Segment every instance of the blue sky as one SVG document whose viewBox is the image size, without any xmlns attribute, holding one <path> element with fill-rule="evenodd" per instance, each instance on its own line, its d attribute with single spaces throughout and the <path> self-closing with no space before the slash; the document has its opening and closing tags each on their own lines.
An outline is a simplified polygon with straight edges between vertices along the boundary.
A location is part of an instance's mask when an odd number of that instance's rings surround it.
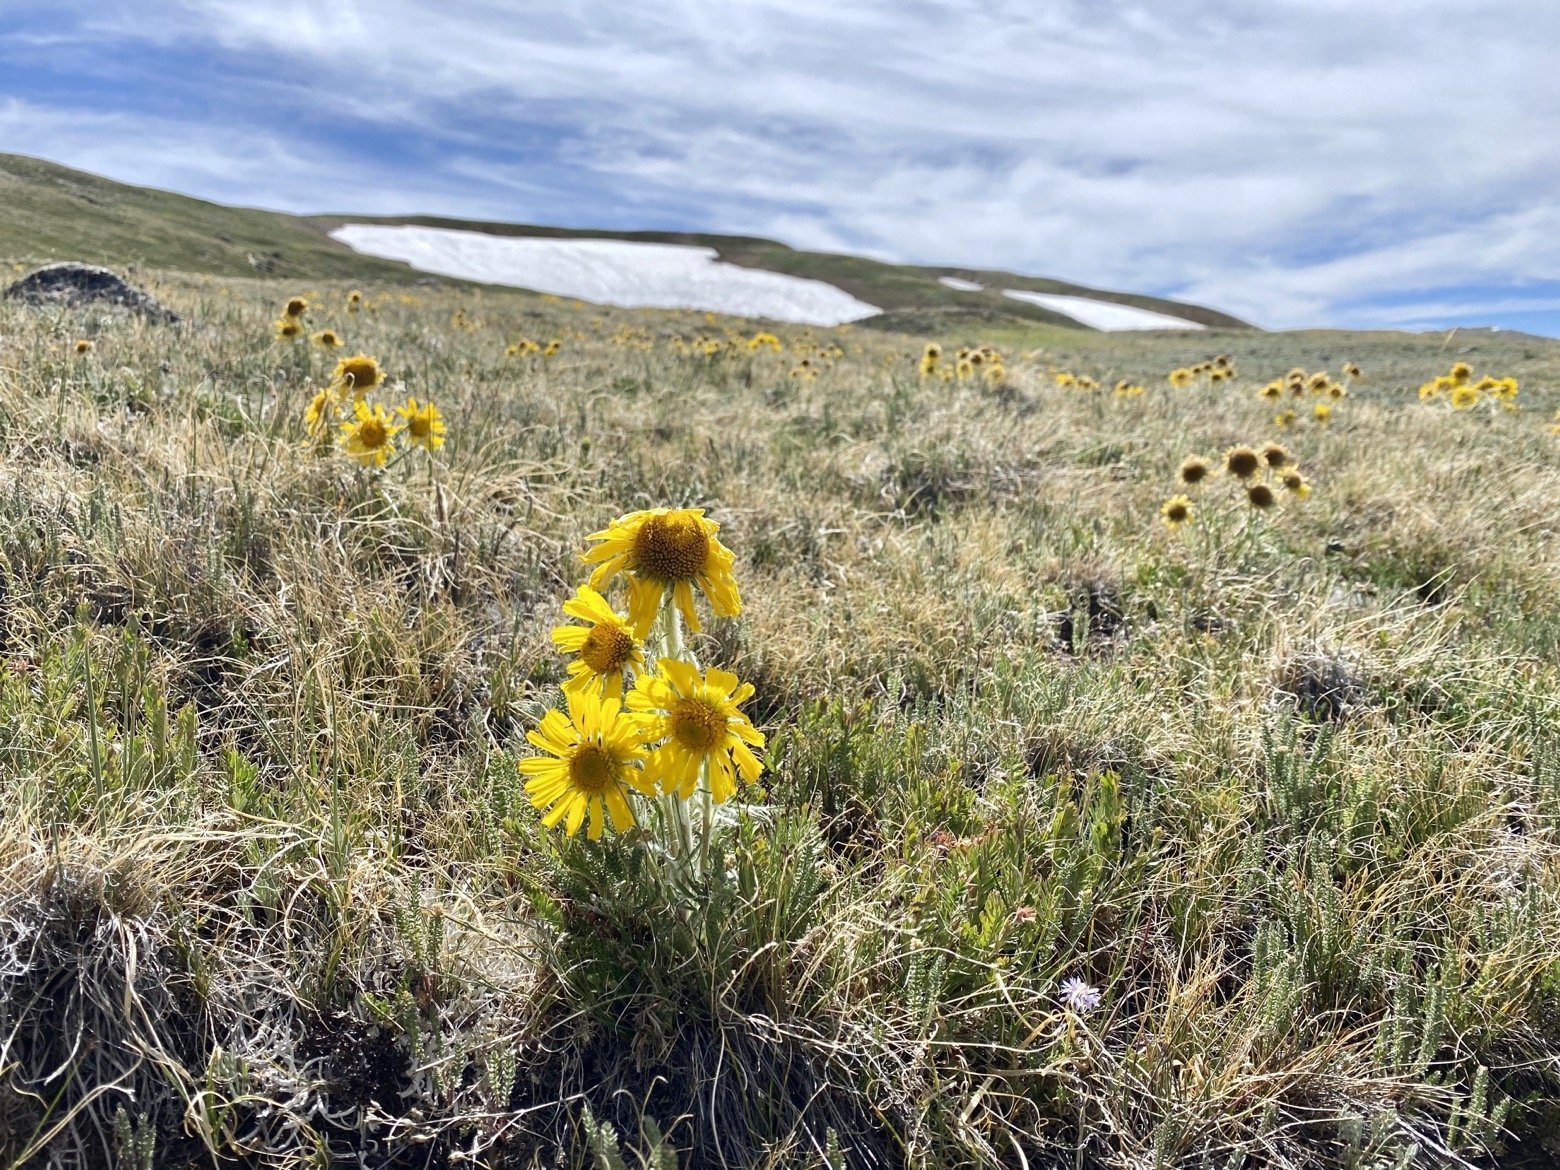
<svg viewBox="0 0 1560 1170">
<path fill-rule="evenodd" d="M 1560 6 L 1546 0 L 1162 0 L 1142 4 L 1096 0 L 660 0 L 554 0 L 546 5 L 485 0 L 0 0 L 0 148 L 223 201 L 298 211 L 427 212 L 582 226 L 674 227 L 768 235 L 794 244 L 916 262 L 995 267 L 1203 301 L 1271 327 L 1343 325 L 1424 329 L 1489 324 L 1560 336 Z"/>
</svg>

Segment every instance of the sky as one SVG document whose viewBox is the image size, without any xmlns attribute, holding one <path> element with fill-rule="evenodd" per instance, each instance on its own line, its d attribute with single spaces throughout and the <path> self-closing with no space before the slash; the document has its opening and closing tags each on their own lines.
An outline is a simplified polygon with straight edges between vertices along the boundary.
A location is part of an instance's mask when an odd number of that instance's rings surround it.
<svg viewBox="0 0 1560 1170">
<path fill-rule="evenodd" d="M 691 229 L 768 236 L 794 245 L 918 263 L 996 268 L 1202 302 L 1271 328 L 1338 326 L 1422 329 L 1491 325 L 1560 337 L 1560 5 L 1553 0 L 750 0 L 549 0 L 0 0 L 0 149 L 225 202 L 303 212 L 430 213 L 582 227 Z"/>
</svg>

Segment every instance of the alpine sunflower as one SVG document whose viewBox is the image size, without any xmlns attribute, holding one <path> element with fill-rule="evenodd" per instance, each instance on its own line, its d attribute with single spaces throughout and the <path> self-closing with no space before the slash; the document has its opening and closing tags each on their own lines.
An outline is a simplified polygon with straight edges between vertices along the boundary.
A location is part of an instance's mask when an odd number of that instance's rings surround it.
<svg viewBox="0 0 1560 1170">
<path fill-rule="evenodd" d="M 1210 464 L 1200 456 L 1193 455 L 1186 458 L 1180 467 L 1179 474 L 1181 482 L 1187 485 L 1195 485 L 1207 479 L 1212 472 Z"/>
<path fill-rule="evenodd" d="M 734 556 L 716 537 L 720 525 L 704 517 L 704 509 L 656 509 L 631 512 L 587 538 L 600 543 L 583 555 L 585 563 L 595 565 L 589 584 L 598 591 L 620 572 L 630 573 L 628 608 L 636 636 L 643 639 L 654 622 L 665 593 L 670 593 L 692 632 L 701 630 L 692 599 L 695 584 L 705 593 L 716 616 L 730 617 L 739 615 L 743 606 L 732 571 Z"/>
<path fill-rule="evenodd" d="M 332 386 L 350 390 L 354 397 L 359 399 L 382 384 L 386 376 L 375 357 L 360 353 L 338 361 L 332 376 Z"/>
<path fill-rule="evenodd" d="M 343 341 L 333 330 L 325 329 L 314 334 L 312 340 L 323 347 L 328 348 L 337 348 L 343 346 Z"/>
<path fill-rule="evenodd" d="M 1270 486 L 1265 483 L 1257 483 L 1250 486 L 1247 491 L 1247 498 L 1251 506 L 1260 510 L 1267 510 L 1277 505 L 1277 497 Z"/>
<path fill-rule="evenodd" d="M 640 675 L 626 701 L 629 710 L 647 715 L 646 742 L 652 743 L 644 775 L 664 793 L 690 798 L 697 785 L 702 765 L 707 763 L 711 797 L 717 804 L 726 802 L 737 790 L 737 776 L 749 783 L 756 781 L 763 768 L 751 749 L 764 747 L 765 739 L 738 707 L 755 693 L 752 684 L 740 683 L 736 675 L 712 666 L 703 676 L 696 667 L 677 659 L 663 658 L 655 675 Z"/>
<path fill-rule="evenodd" d="M 1262 461 L 1257 451 L 1248 446 L 1240 445 L 1231 448 L 1225 455 L 1225 471 L 1239 479 L 1246 480 L 1255 476 L 1260 469 Z"/>
<path fill-rule="evenodd" d="M 1161 518 L 1166 525 L 1173 530 L 1177 529 L 1193 520 L 1195 514 L 1192 502 L 1186 495 L 1177 495 L 1165 501 L 1160 510 Z"/>
<path fill-rule="evenodd" d="M 447 428 L 437 407 L 430 401 L 420 405 L 415 397 L 409 397 L 406 404 L 395 408 L 395 413 L 404 420 L 404 428 L 412 443 L 423 447 L 431 452 L 444 445 Z"/>
<path fill-rule="evenodd" d="M 300 318 L 307 312 L 308 302 L 304 297 L 296 296 L 289 299 L 284 306 L 284 316 L 291 318 Z"/>
<path fill-rule="evenodd" d="M 1283 445 L 1276 442 L 1268 442 L 1262 448 L 1260 453 L 1267 466 L 1275 470 L 1280 470 L 1288 466 L 1293 462 L 1293 458 L 1289 451 Z"/>
<path fill-rule="evenodd" d="M 362 400 L 354 402 L 354 417 L 341 424 L 342 449 L 365 466 L 384 466 L 393 450 L 393 439 L 401 428 L 393 423 L 382 404 L 375 403 L 372 408 Z"/>
<path fill-rule="evenodd" d="M 524 786 L 534 808 L 545 810 L 541 824 L 551 829 L 563 821 L 566 833 L 572 837 L 588 819 L 587 838 L 597 841 L 608 823 L 614 831 L 624 831 L 637 823 L 627 798 L 631 790 L 649 796 L 655 794 L 641 768 L 647 757 L 642 743 L 645 719 L 625 713 L 617 697 L 602 698 L 592 690 L 579 689 L 566 692 L 567 715 L 556 709 L 549 710 L 536 728 L 527 732 L 527 739 L 545 754 L 520 760 L 518 770 L 528 778 Z"/>
<path fill-rule="evenodd" d="M 632 666 L 636 673 L 644 673 L 645 663 L 642 643 L 635 636 L 632 628 L 594 588 L 582 584 L 573 598 L 563 604 L 564 614 L 590 624 L 583 626 L 568 623 L 552 629 L 552 642 L 561 652 L 577 656 L 568 668 L 569 679 L 563 685 L 563 690 L 586 689 L 615 696 L 622 695 L 624 670 Z"/>
</svg>

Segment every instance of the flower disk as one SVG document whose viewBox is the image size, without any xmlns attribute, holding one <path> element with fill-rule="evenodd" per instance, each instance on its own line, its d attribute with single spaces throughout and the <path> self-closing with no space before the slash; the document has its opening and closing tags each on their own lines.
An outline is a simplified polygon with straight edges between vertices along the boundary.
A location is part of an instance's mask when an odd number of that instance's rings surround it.
<svg viewBox="0 0 1560 1170">
<path fill-rule="evenodd" d="M 1172 497 L 1163 504 L 1160 510 L 1162 519 L 1167 526 L 1174 530 L 1192 521 L 1194 517 L 1194 508 L 1191 500 L 1185 494 Z"/>
<path fill-rule="evenodd" d="M 1257 474 L 1261 466 L 1261 456 L 1249 446 L 1237 446 L 1230 449 L 1225 455 L 1225 470 L 1230 474 L 1242 480 L 1249 479 Z"/>
<path fill-rule="evenodd" d="M 693 604 L 693 588 L 695 584 L 705 593 L 716 616 L 738 616 L 742 602 L 732 572 L 733 554 L 715 538 L 719 525 L 705 518 L 702 509 L 655 509 L 628 514 L 587 539 L 600 542 L 583 556 L 585 563 L 595 565 L 589 584 L 599 590 L 621 571 L 631 574 L 628 605 L 636 637 L 645 638 L 668 591 L 693 633 L 701 630 Z"/>
<path fill-rule="evenodd" d="M 690 664 L 669 658 L 661 660 L 659 674 L 640 676 L 627 700 L 629 708 L 649 716 L 647 742 L 656 743 L 645 766 L 646 778 L 658 784 L 661 791 L 687 800 L 695 791 L 702 766 L 707 763 L 711 798 L 721 804 L 736 793 L 738 772 L 744 782 L 754 782 L 763 768 L 750 748 L 764 746 L 765 739 L 738 707 L 755 692 L 751 684 L 740 683 L 736 675 L 713 667 L 703 676 Z"/>
<path fill-rule="evenodd" d="M 518 770 L 528 777 L 525 788 L 533 807 L 546 810 L 541 823 L 549 829 L 564 821 L 566 833 L 572 837 L 588 818 L 587 837 L 598 840 L 609 821 L 613 831 L 622 831 L 636 824 L 627 796 L 631 790 L 653 795 L 641 767 L 647 757 L 641 743 L 644 719 L 624 713 L 617 698 L 603 699 L 588 690 L 567 692 L 568 714 L 550 709 L 536 729 L 527 732 L 528 741 L 547 754 L 519 761 Z"/>
</svg>

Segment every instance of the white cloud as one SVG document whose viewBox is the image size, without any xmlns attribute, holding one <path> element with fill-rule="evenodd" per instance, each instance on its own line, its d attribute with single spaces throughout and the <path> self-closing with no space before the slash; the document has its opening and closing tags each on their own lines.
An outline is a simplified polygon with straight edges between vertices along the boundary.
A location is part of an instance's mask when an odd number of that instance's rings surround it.
<svg viewBox="0 0 1560 1170">
<path fill-rule="evenodd" d="M 318 109 L 456 140 L 449 175 L 398 176 L 396 191 L 343 190 L 324 200 L 304 188 L 322 157 L 262 166 L 266 202 L 374 210 L 406 196 L 451 212 L 503 205 L 508 218 L 559 218 L 568 195 L 499 158 L 518 205 L 460 185 L 486 153 L 504 150 L 503 127 L 541 127 L 558 139 L 559 165 L 592 180 L 624 206 L 682 203 L 711 228 L 777 235 L 800 245 L 843 247 L 912 260 L 1010 268 L 1108 286 L 1180 293 L 1274 325 L 1332 323 L 1375 295 L 1454 285 L 1470 274 L 1499 285 L 1557 273 L 1553 206 L 1560 191 L 1560 89 L 1551 82 L 1560 10 L 1547 0 L 1375 0 L 1180 0 L 1151 3 L 883 0 L 749 0 L 745 2 L 584 0 L 544 7 L 489 0 L 339 0 L 324 7 L 311 0 L 72 1 L 85 36 L 206 46 L 260 60 L 283 59 Z M 250 166 L 213 132 L 210 178 L 186 149 L 177 155 L 178 185 L 225 196 Z M 91 166 L 57 147 L 39 152 Z"/>
</svg>

